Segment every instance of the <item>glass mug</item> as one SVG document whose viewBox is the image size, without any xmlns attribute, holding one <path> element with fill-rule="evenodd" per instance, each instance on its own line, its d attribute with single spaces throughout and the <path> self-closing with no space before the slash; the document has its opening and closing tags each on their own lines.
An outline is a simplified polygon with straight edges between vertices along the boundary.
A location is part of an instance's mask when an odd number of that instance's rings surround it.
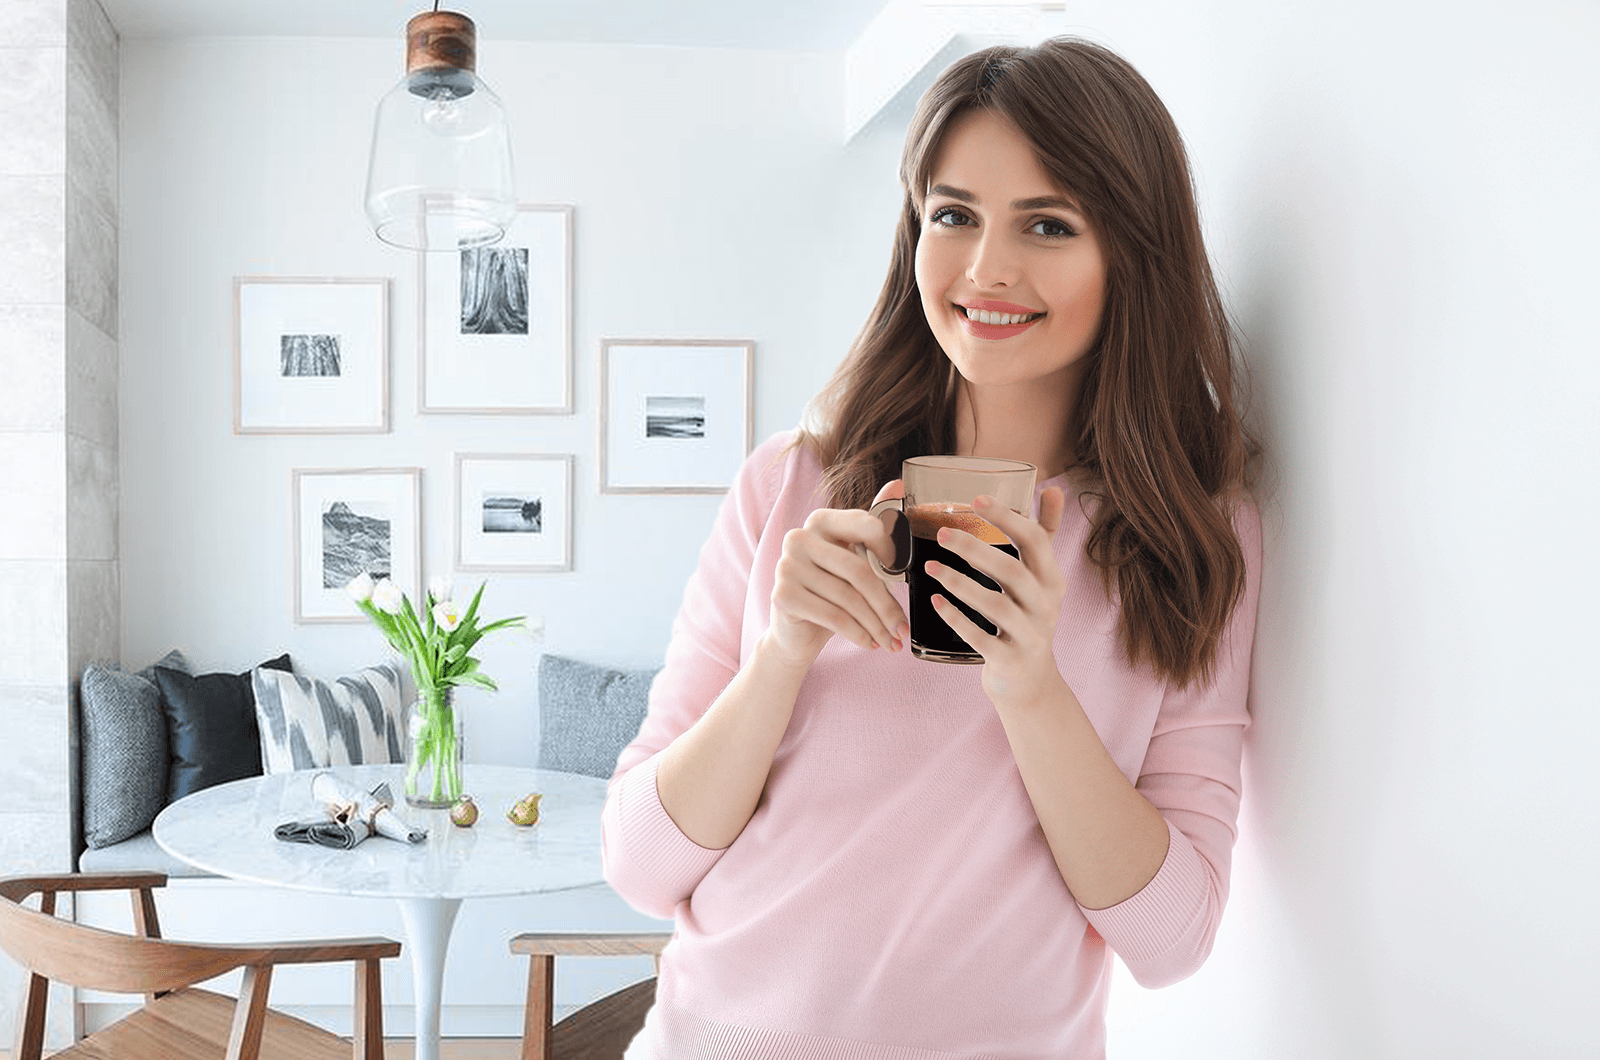
<svg viewBox="0 0 1600 1060">
<path fill-rule="evenodd" d="M 995 633 L 996 627 L 968 606 L 925 571 L 928 560 L 935 560 L 963 573 L 993 591 L 1000 586 L 937 542 L 937 533 L 944 525 L 968 532 L 1015 558 L 1019 551 L 1001 531 L 975 513 L 970 502 L 981 493 L 1031 519 L 1036 466 L 1008 459 L 956 456 L 920 456 L 902 461 L 905 496 L 876 503 L 869 512 L 884 521 L 895 542 L 897 568 L 885 568 L 870 550 L 864 550 L 873 568 L 885 582 L 908 582 L 910 645 L 914 657 L 931 661 L 961 664 L 981 664 L 985 660 L 940 617 L 930 601 L 933 594 L 941 594 L 988 633 Z"/>
</svg>

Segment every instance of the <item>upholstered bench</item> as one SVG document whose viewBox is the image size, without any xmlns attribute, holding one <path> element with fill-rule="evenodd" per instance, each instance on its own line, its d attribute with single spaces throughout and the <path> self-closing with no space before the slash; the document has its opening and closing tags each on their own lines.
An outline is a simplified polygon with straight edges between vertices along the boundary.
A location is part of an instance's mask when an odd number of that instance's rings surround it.
<svg viewBox="0 0 1600 1060">
<path fill-rule="evenodd" d="M 210 767 L 201 779 L 262 772 L 259 746 L 254 760 L 197 762 L 218 747 L 181 739 L 173 717 L 221 705 L 237 722 L 243 713 L 229 693 L 251 686 L 253 673 L 196 675 L 176 651 L 137 675 L 94 666 L 84 672 L 80 702 L 81 871 L 157 871 L 172 877 L 160 900 L 164 932 L 174 938 L 247 942 L 308 935 L 366 934 L 405 938 L 394 904 L 260 887 L 211 876 L 169 856 L 155 842 L 148 825 L 173 793 L 171 774 L 176 765 Z M 530 931 L 661 931 L 672 924 L 633 911 L 605 885 L 538 898 L 491 900 L 464 904 L 451 939 L 451 955 L 472 954 L 447 979 L 442 1028 L 449 1036 L 515 1036 L 521 1032 L 526 968 L 507 948 L 511 937 Z M 609 778 L 621 750 L 638 733 L 655 670 L 621 670 L 544 654 L 538 670 L 540 733 L 537 766 Z M 274 978 L 272 1004 L 281 1010 L 345 1034 L 349 1007 L 323 1003 L 346 995 L 348 984 L 333 981 L 329 969 L 282 969 Z M 561 1015 L 651 972 L 648 958 L 581 961 L 557 981 L 556 1014 Z M 386 964 L 383 991 L 386 1026 L 392 1034 L 406 1034 L 411 1024 L 410 965 L 405 955 Z M 118 930 L 131 929 L 131 913 L 119 895 L 82 895 L 77 920 Z M 87 1028 L 101 1027 L 130 1009 L 133 1001 L 87 991 L 79 994 Z M 234 990 L 238 984 L 224 977 L 216 988 Z M 202 683 L 212 695 L 201 703 Z M 287 656 L 271 662 L 289 668 Z"/>
</svg>

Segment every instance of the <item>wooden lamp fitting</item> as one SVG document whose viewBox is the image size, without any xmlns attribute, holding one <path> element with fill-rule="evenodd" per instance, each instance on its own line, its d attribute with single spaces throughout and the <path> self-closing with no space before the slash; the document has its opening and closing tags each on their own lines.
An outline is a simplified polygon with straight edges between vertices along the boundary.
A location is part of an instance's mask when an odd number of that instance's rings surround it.
<svg viewBox="0 0 1600 1060">
<path fill-rule="evenodd" d="M 415 16 L 408 22 L 406 30 L 407 46 L 406 70 L 408 74 L 446 69 L 457 69 L 475 72 L 476 32 L 473 20 L 460 13 L 445 11 L 429 11 Z"/>
</svg>

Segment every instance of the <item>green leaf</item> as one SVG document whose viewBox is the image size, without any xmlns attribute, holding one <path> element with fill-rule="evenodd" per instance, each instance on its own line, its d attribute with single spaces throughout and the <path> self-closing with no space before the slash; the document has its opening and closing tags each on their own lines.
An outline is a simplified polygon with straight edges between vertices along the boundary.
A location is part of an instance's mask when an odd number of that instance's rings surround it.
<svg viewBox="0 0 1600 1060">
<path fill-rule="evenodd" d="M 498 687 L 493 680 L 486 675 L 474 672 L 457 675 L 446 679 L 445 683 L 456 685 L 470 685 L 484 688 L 491 691 L 498 691 Z"/>
<path fill-rule="evenodd" d="M 486 587 L 486 582 L 481 582 L 463 616 L 460 628 L 472 629 L 483 593 Z"/>
<path fill-rule="evenodd" d="M 446 661 L 450 663 L 455 663 L 465 655 L 467 650 L 466 646 L 457 643 L 456 645 L 449 647 L 445 654 Z"/>
<path fill-rule="evenodd" d="M 480 637 L 498 629 L 514 627 L 525 623 L 526 616 L 516 616 L 495 621 L 481 628 L 477 633 Z"/>
</svg>

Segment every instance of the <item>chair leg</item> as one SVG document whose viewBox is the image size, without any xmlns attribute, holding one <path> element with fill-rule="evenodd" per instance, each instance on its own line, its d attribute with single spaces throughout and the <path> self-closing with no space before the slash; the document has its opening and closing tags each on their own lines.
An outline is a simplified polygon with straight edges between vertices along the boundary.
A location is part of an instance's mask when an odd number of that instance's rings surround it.
<svg viewBox="0 0 1600 1060">
<path fill-rule="evenodd" d="M 138 888 L 129 892 L 133 907 L 134 929 L 136 935 L 147 938 L 161 938 L 161 932 L 153 892 L 151 888 Z M 155 1000 L 166 992 L 145 994 L 147 1003 Z"/>
<path fill-rule="evenodd" d="M 355 1024 L 353 1039 L 353 1060 L 385 1060 L 381 1016 L 382 1010 L 380 961 L 373 959 L 358 962 L 356 970 Z"/>
<path fill-rule="evenodd" d="M 30 973 L 23 1002 L 18 1017 L 18 1032 L 13 1057 L 17 1060 L 41 1060 L 49 982 L 45 977 Z"/>
<path fill-rule="evenodd" d="M 267 996 L 272 974 L 272 965 L 252 965 L 245 968 L 243 983 L 235 1008 L 226 1060 L 258 1060 L 267 1006 Z"/>
<path fill-rule="evenodd" d="M 532 954 L 530 964 L 521 1055 L 521 1060 L 552 1060 L 551 1047 L 551 1028 L 553 1020 L 553 998 L 554 956 L 549 954 Z"/>
</svg>

